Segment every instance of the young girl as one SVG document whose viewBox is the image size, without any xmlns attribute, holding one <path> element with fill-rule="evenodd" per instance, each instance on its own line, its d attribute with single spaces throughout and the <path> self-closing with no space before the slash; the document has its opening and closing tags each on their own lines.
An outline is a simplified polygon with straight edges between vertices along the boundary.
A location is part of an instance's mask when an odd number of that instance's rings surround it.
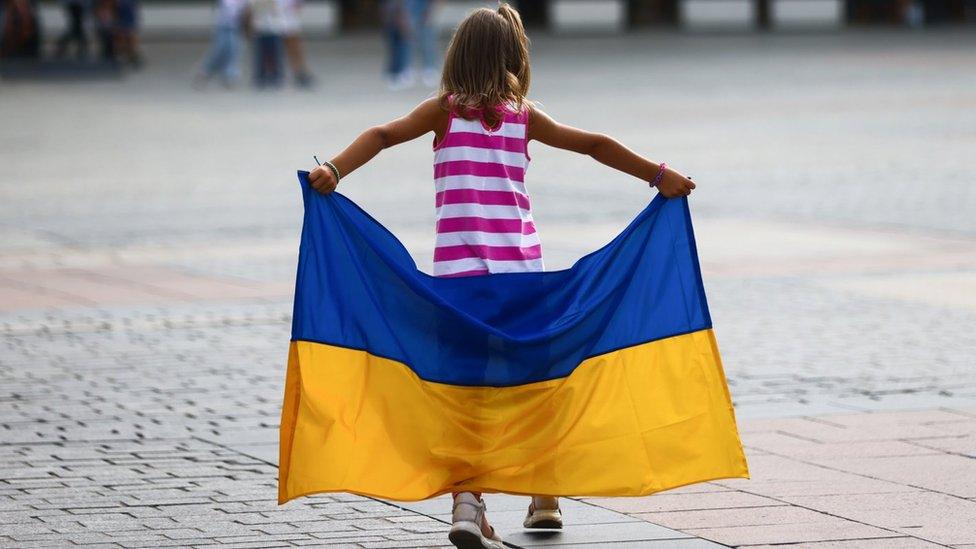
<svg viewBox="0 0 976 549">
<path fill-rule="evenodd" d="M 527 143 L 532 140 L 591 156 L 595 160 L 648 182 L 668 198 L 689 195 L 695 183 L 664 165 L 649 161 L 609 137 L 560 124 L 526 100 L 530 79 L 528 41 L 518 13 L 504 3 L 495 11 L 485 8 L 474 11 L 459 26 L 447 51 L 439 96 L 425 101 L 406 116 L 364 132 L 338 156 L 309 173 L 310 185 L 321 193 L 333 192 L 339 181 L 386 148 L 434 132 L 434 174 L 436 193 L 436 239 L 433 268 L 435 276 L 469 276 L 495 273 L 544 270 L 541 251 L 523 178 L 529 162 Z M 453 523 L 449 538 L 458 547 L 466 549 L 502 549 L 502 541 L 485 518 L 485 505 L 479 493 L 454 493 Z M 562 524 L 557 498 L 533 496 L 524 525 L 528 528 L 559 528 Z"/>
</svg>

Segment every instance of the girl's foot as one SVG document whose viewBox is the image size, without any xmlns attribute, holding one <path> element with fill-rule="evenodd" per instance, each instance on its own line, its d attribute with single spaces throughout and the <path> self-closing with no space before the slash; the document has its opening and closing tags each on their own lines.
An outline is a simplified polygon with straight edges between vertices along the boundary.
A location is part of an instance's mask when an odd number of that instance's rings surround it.
<svg viewBox="0 0 976 549">
<path fill-rule="evenodd" d="M 558 498 L 549 496 L 533 496 L 524 524 L 524 528 L 562 528 L 562 518 L 558 503 Z"/>
<path fill-rule="evenodd" d="M 485 502 L 470 492 L 462 492 L 455 495 L 453 509 L 452 525 L 449 535 L 449 540 L 460 549 L 505 549 L 502 540 L 488 523 L 485 514 L 486 507 Z"/>
</svg>

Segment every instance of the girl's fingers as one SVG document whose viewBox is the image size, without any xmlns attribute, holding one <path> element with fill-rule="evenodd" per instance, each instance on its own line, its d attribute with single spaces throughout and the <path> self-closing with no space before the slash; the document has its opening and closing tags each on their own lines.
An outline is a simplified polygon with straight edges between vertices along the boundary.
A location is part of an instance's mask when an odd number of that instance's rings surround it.
<svg viewBox="0 0 976 549">
<path fill-rule="evenodd" d="M 333 181 L 333 177 L 331 177 L 331 173 L 327 173 L 324 169 L 317 168 L 309 173 L 309 181 L 313 189 L 322 192 L 329 192 L 334 189 L 336 185 Z"/>
<path fill-rule="evenodd" d="M 325 194 L 331 193 L 337 186 L 331 182 L 330 179 L 322 177 L 315 181 L 310 181 L 310 186 L 316 191 Z"/>
</svg>

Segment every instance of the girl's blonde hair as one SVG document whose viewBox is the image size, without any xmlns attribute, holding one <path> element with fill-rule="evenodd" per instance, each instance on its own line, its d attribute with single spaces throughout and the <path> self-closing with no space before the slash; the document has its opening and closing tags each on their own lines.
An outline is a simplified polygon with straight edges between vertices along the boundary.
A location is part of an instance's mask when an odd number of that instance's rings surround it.
<svg viewBox="0 0 976 549">
<path fill-rule="evenodd" d="M 456 30 L 447 50 L 438 98 L 445 109 L 452 109 L 466 119 L 481 118 L 490 126 L 494 127 L 502 116 L 498 108 L 508 102 L 520 111 L 526 103 L 530 80 L 529 41 L 518 12 L 503 2 L 496 10 L 480 7 L 463 20 Z"/>
</svg>

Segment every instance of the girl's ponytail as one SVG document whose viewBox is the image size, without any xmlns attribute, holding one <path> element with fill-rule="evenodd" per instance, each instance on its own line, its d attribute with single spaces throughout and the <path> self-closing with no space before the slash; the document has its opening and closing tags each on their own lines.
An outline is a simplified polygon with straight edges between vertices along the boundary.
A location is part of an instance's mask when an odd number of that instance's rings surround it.
<svg viewBox="0 0 976 549">
<path fill-rule="evenodd" d="M 509 49 L 506 56 L 506 68 L 510 85 L 520 98 L 524 98 L 528 93 L 530 83 L 529 40 L 520 16 L 516 10 L 506 3 L 501 2 L 496 12 L 507 21 L 511 34 Z M 518 106 L 520 109 L 523 101 L 518 101 Z"/>
</svg>

